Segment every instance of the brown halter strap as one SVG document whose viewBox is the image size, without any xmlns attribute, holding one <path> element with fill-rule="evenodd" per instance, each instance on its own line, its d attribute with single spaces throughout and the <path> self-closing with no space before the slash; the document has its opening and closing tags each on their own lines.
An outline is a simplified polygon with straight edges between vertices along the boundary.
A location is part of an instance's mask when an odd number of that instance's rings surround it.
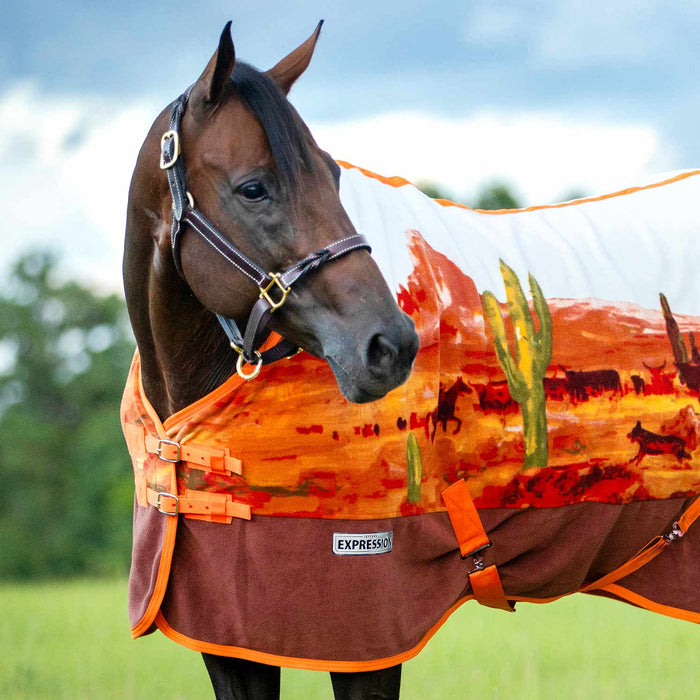
<svg viewBox="0 0 700 700">
<path fill-rule="evenodd" d="M 236 321 L 217 314 L 217 319 L 228 337 L 231 347 L 238 353 L 237 372 L 243 379 L 254 379 L 263 365 L 294 354 L 298 351 L 297 346 L 286 339 L 262 353 L 258 349 L 270 333 L 265 330 L 272 313 L 283 305 L 292 286 L 313 270 L 356 249 L 365 249 L 371 252 L 370 245 L 364 236 L 357 234 L 338 240 L 321 250 L 315 251 L 280 273 L 267 273 L 226 238 L 196 206 L 187 186 L 180 141 L 180 126 L 192 86 L 172 104 L 169 129 L 161 138 L 160 167 L 166 171 L 173 203 L 171 230 L 172 251 L 175 265 L 180 275 L 185 279 L 180 260 L 180 246 L 183 233 L 188 227 L 192 229 L 230 263 L 248 277 L 258 286 L 260 294 L 251 311 L 245 331 L 241 333 Z M 255 364 L 255 370 L 248 374 L 243 372 L 243 363 Z"/>
</svg>

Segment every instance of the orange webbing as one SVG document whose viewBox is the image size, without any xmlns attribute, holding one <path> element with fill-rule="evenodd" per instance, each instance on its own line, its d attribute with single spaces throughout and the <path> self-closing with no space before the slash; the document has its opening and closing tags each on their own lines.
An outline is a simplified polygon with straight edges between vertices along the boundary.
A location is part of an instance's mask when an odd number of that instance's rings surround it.
<svg viewBox="0 0 700 700">
<path fill-rule="evenodd" d="M 484 568 L 479 553 L 491 545 L 480 518 L 469 493 L 465 480 L 461 479 L 442 492 L 442 497 L 447 509 L 463 558 L 474 557 L 475 570 L 468 574 L 474 598 L 482 605 L 512 612 L 515 608 L 506 598 L 496 566 L 492 565 Z"/>
<path fill-rule="evenodd" d="M 475 552 L 490 545 L 490 541 L 484 529 L 477 511 L 470 496 L 465 479 L 460 479 L 445 490 L 441 495 L 447 509 L 454 530 L 457 537 L 461 553 L 463 557 L 469 556 Z"/>
<path fill-rule="evenodd" d="M 475 598 L 479 603 L 486 606 L 511 612 L 515 610 L 514 605 L 506 599 L 497 569 L 495 565 L 491 565 L 483 569 L 473 572 L 469 576 L 470 584 Z"/>
<path fill-rule="evenodd" d="M 692 523 L 700 516 L 700 498 L 697 499 L 686 509 L 674 525 L 674 529 L 671 535 L 658 536 L 653 539 L 628 561 L 605 576 L 580 589 L 580 592 L 587 592 L 604 588 L 627 576 L 642 567 L 658 555 L 677 539 L 683 536 Z"/>
<path fill-rule="evenodd" d="M 147 451 L 158 456 L 167 461 L 184 461 L 196 468 L 207 469 L 220 473 L 228 474 L 232 473 L 241 474 L 242 468 L 241 461 L 230 456 L 228 449 L 211 447 L 204 445 L 189 443 L 179 444 L 172 441 L 145 433 L 145 446 Z"/>
<path fill-rule="evenodd" d="M 188 518 L 218 523 L 230 523 L 233 517 L 248 520 L 252 519 L 250 506 L 233 501 L 230 494 L 224 494 L 187 490 L 182 494 L 175 495 L 170 493 L 156 491 L 147 487 L 147 499 L 150 504 L 166 515 L 176 515 L 181 514 Z"/>
</svg>

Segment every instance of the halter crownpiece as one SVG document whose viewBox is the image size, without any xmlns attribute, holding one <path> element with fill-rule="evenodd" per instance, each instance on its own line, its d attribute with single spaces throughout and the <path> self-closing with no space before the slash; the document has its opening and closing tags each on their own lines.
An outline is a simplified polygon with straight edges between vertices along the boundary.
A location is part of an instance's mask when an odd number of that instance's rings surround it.
<svg viewBox="0 0 700 700">
<path fill-rule="evenodd" d="M 185 279 L 180 257 L 181 238 L 187 226 L 192 229 L 230 263 L 257 284 L 260 294 L 251 311 L 245 331 L 241 332 L 235 320 L 217 314 L 217 318 L 233 349 L 239 354 L 235 369 L 240 377 L 247 380 L 257 377 L 263 365 L 297 353 L 300 349 L 287 339 L 283 339 L 273 347 L 263 352 L 258 349 L 269 335 L 265 330 L 272 313 L 283 306 L 292 287 L 310 272 L 356 249 L 365 249 L 371 252 L 371 248 L 364 235 L 356 234 L 333 242 L 325 248 L 311 253 L 282 272 L 266 272 L 228 240 L 196 206 L 193 198 L 187 187 L 180 135 L 181 122 L 193 85 L 173 103 L 168 130 L 161 137 L 160 168 L 166 171 L 172 202 L 171 240 L 174 263 L 180 275 Z M 252 372 L 244 373 L 244 362 L 255 366 Z"/>
</svg>

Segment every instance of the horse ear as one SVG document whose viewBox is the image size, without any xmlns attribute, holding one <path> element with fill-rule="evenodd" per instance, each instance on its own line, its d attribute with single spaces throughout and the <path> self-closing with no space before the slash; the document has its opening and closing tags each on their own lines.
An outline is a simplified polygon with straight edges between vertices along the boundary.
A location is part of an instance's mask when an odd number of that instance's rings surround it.
<svg viewBox="0 0 700 700">
<path fill-rule="evenodd" d="M 196 84 L 196 90 L 201 99 L 210 104 L 217 104 L 223 96 L 224 91 L 235 65 L 235 51 L 230 31 L 231 20 L 225 26 L 220 37 L 219 45 Z"/>
<path fill-rule="evenodd" d="M 283 91 L 287 94 L 294 83 L 306 69 L 310 62 L 312 56 L 323 24 L 323 19 L 318 24 L 312 35 L 302 44 L 281 60 L 272 68 L 265 73 L 276 81 Z"/>
</svg>

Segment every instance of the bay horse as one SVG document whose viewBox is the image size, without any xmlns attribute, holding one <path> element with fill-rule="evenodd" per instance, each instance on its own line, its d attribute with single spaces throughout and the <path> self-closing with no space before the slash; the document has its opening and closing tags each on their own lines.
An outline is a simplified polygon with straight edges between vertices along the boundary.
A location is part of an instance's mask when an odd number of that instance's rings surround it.
<svg viewBox="0 0 700 700">
<path fill-rule="evenodd" d="M 306 603 L 337 589 L 341 612 L 324 610 L 340 639 L 314 639 L 307 631 L 299 642 L 328 652 L 324 662 L 290 657 L 289 665 L 330 670 L 335 698 L 398 698 L 402 662 L 416 654 L 432 633 L 460 603 L 470 599 L 512 611 L 514 601 L 545 602 L 579 591 L 615 598 L 700 622 L 697 581 L 700 539 L 689 527 L 698 505 L 687 493 L 628 503 L 578 502 L 563 508 L 473 507 L 455 463 L 447 474 L 452 508 L 422 512 L 419 500 L 427 488 L 421 469 L 420 437 L 408 435 L 411 500 L 400 505 L 403 516 L 392 531 L 367 533 L 357 524 L 343 519 L 344 534 L 325 529 L 354 550 L 394 551 L 400 564 L 412 565 L 410 580 L 395 580 L 391 571 L 366 576 L 347 589 L 347 570 L 363 571 L 355 556 L 335 557 L 324 581 L 295 587 L 288 577 L 276 581 L 268 563 L 289 558 L 310 562 L 309 549 L 326 562 L 334 554 L 313 550 L 314 513 L 305 511 L 283 523 L 291 534 L 281 547 L 276 540 L 280 518 L 250 517 L 249 505 L 228 502 L 217 515 L 185 510 L 197 507 L 187 488 L 207 490 L 224 472 L 241 474 L 236 455 L 207 451 L 188 441 L 193 408 L 216 406 L 245 426 L 264 422 L 266 416 L 250 416 L 254 405 L 224 405 L 232 380 L 251 381 L 265 364 L 272 401 L 290 400 L 283 383 L 309 364 L 294 357 L 298 349 L 325 362 L 314 365 L 324 392 L 329 391 L 327 366 L 347 403 L 340 406 L 355 418 L 366 415 L 352 405 L 384 406 L 417 371 L 418 336 L 414 324 L 434 301 L 403 290 L 401 307 L 339 198 L 340 168 L 316 143 L 285 95 L 309 64 L 320 30 L 264 74 L 236 60 L 229 23 L 221 34 L 219 46 L 198 81 L 158 116 L 140 151 L 130 189 L 124 255 L 124 286 L 138 351 L 128 388 L 142 399 L 135 414 L 121 416 L 137 476 L 132 576 L 130 581 L 135 637 L 158 628 L 181 643 L 202 652 L 217 698 L 278 698 L 281 673 L 259 638 L 222 654 L 215 634 L 229 626 L 245 637 L 238 621 L 275 615 L 275 630 L 291 625 L 293 603 L 280 599 L 287 589 Z M 320 503 L 336 486 L 329 467 L 304 476 L 289 500 L 311 498 Z M 206 472 L 184 469 L 160 489 L 138 477 L 145 462 L 163 469 L 199 461 L 208 465 Z M 292 427 L 293 434 L 328 438 L 320 457 L 331 462 L 342 449 L 340 431 L 313 424 Z M 226 605 L 252 598 L 261 587 L 274 608 L 250 611 L 228 623 Z M 213 547 L 206 566 L 183 568 L 172 556 L 179 521 L 188 526 L 177 536 L 178 557 L 186 560 L 200 545 Z M 345 662 L 335 650 L 359 628 L 361 662 Z M 175 629 L 159 609 L 166 604 L 168 617 L 187 597 L 181 624 L 197 629 L 197 641 Z M 369 431 L 353 427 L 371 452 L 374 439 L 388 432 L 379 418 Z M 438 376 L 414 401 L 427 402 L 438 417 Z M 536 492 L 540 482 L 526 469 L 512 483 Z M 255 551 L 242 541 L 246 535 L 267 551 L 267 565 L 258 567 Z M 217 577 L 225 570 L 245 580 L 235 591 Z M 380 480 L 387 494 L 407 481 L 385 474 Z M 402 653 L 383 654 L 381 643 L 399 637 Z M 466 521 L 479 522 L 478 542 L 463 536 Z M 403 439 L 408 420 L 400 416 L 390 440 Z M 451 436 L 438 431 L 430 444 L 439 452 Z M 389 601 L 407 608 L 406 619 L 384 610 Z M 177 416 L 185 435 L 177 437 L 165 431 Z M 281 466 L 295 456 L 281 453 L 268 463 Z M 506 447 L 494 444 L 494 458 L 508 460 Z M 421 351 L 438 352 L 441 341 L 425 346 L 421 335 Z M 383 640 L 366 635 L 369 618 Z M 366 495 L 381 510 L 381 491 Z M 447 332 L 458 322 L 452 319 L 439 327 Z M 478 401 L 463 390 L 457 400 Z M 348 493 L 344 504 L 352 509 L 354 494 Z M 405 620 L 421 623 L 418 634 Z M 467 438 L 472 421 L 458 432 Z M 143 424 L 158 435 L 143 435 Z M 301 563 L 298 576 L 308 581 Z"/>
<path fill-rule="evenodd" d="M 144 391 L 162 420 L 206 395 L 237 371 L 253 374 L 241 358 L 257 369 L 262 361 L 258 348 L 271 329 L 289 342 L 293 353 L 300 349 L 329 362 L 342 392 L 352 402 L 366 402 L 380 398 L 407 378 L 419 343 L 410 318 L 403 313 L 341 205 L 338 194 L 339 167 L 316 143 L 285 95 L 309 64 L 322 24 L 308 40 L 264 74 L 236 59 L 228 22 L 222 33 L 218 48 L 199 79 L 188 92 L 178 130 L 169 129 L 172 106 L 167 107 L 156 120 L 140 152 L 130 188 L 123 265 L 124 286 L 129 315 L 140 353 Z M 238 258 L 230 245 L 221 251 L 212 240 L 191 233 L 176 239 L 171 226 L 172 195 L 162 164 L 161 134 L 172 133 L 171 157 L 178 153 L 185 165 L 190 209 L 194 203 L 241 254 Z M 279 668 L 203 655 L 218 697 L 268 697 L 279 684 Z M 303 283 L 288 274 L 282 284 L 263 278 L 258 286 L 252 282 L 246 259 L 261 270 L 294 270 L 301 260 L 305 266 Z M 251 352 L 246 358 L 243 337 L 235 353 L 219 319 L 233 319 L 246 330 Z M 270 282 L 269 295 L 275 302 L 267 329 L 261 322 L 251 330 L 250 318 Z M 364 675 L 332 674 L 337 697 L 349 697 Z M 394 671 L 367 674 L 373 689 L 379 683 L 397 684 L 399 675 Z M 337 245 L 348 240 L 354 246 L 345 252 Z M 275 309 L 283 295 L 284 309 Z M 181 228 L 198 228 L 191 222 Z"/>
</svg>

